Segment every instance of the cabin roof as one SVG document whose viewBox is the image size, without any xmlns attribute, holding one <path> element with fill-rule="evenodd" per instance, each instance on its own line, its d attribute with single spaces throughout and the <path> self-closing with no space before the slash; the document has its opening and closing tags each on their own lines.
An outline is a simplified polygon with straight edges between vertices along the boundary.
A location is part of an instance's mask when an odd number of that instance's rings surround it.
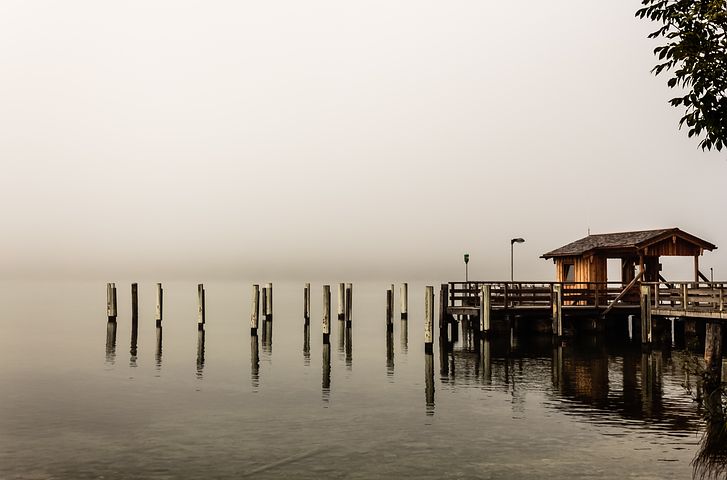
<svg viewBox="0 0 727 480">
<path fill-rule="evenodd" d="M 547 259 L 554 257 L 569 256 L 579 256 L 600 251 L 631 249 L 635 251 L 675 235 L 680 238 L 699 247 L 710 251 L 716 249 L 715 245 L 683 231 L 678 228 L 663 229 L 613 233 L 589 235 L 545 254 L 540 257 Z"/>
</svg>

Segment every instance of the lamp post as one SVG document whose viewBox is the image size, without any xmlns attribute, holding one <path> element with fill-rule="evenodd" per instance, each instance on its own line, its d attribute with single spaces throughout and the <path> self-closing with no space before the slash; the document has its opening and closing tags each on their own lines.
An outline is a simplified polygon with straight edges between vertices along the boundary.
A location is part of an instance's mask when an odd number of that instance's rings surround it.
<svg viewBox="0 0 727 480">
<path fill-rule="evenodd" d="M 514 267 L 513 252 L 513 248 L 515 243 L 523 243 L 526 241 L 522 238 L 514 238 L 512 239 L 511 240 L 511 282 L 514 281 Z"/>
<path fill-rule="evenodd" d="M 464 254 L 465 271 L 465 275 L 466 283 L 468 283 L 468 270 L 469 254 Z"/>
</svg>

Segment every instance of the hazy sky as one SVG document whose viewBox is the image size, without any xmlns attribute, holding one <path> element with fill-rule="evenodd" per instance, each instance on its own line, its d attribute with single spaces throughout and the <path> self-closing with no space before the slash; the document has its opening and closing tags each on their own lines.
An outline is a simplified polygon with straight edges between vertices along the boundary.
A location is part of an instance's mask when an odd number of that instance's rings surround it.
<svg viewBox="0 0 727 480">
<path fill-rule="evenodd" d="M 4 0 L 0 3 L 0 180 L 2 276 L 125 278 L 362 278 L 413 279 L 450 278 L 460 275 L 464 251 L 471 253 L 471 276 L 487 280 L 509 276 L 509 238 L 522 235 L 527 243 L 516 246 L 516 277 L 523 279 L 553 279 L 553 265 L 538 255 L 585 235 L 589 227 L 593 233 L 678 226 L 723 248 L 703 257 L 703 272 L 714 266 L 716 278 L 727 278 L 727 224 L 724 219 L 727 154 L 703 154 L 676 126 L 681 113 L 666 103 L 675 94 L 650 73 L 654 43 L 645 37 L 655 26 L 634 18 L 637 0 L 413 1 L 122 1 L 54 1 Z"/>
</svg>

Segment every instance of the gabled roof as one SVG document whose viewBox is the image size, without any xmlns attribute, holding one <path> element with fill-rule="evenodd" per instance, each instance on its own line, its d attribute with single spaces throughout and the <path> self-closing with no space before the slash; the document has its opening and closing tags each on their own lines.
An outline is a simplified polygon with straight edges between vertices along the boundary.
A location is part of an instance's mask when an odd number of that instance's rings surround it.
<svg viewBox="0 0 727 480">
<path fill-rule="evenodd" d="M 676 228 L 664 229 L 614 233 L 590 235 L 540 256 L 545 259 L 562 256 L 579 256 L 596 250 L 618 250 L 629 249 L 638 250 L 675 235 L 680 238 L 699 247 L 710 251 L 718 248 L 713 244 Z"/>
</svg>

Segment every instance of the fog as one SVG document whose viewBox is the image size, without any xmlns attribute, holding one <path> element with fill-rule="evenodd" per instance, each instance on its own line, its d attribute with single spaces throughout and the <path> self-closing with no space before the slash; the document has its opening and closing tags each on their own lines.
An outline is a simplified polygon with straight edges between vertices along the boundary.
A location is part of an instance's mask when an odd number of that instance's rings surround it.
<svg viewBox="0 0 727 480">
<path fill-rule="evenodd" d="M 654 43 L 645 36 L 657 27 L 634 17 L 639 1 L 570 0 L 506 2 L 478 1 L 271 1 L 267 2 L 129 1 L 121 2 L 4 0 L 0 5 L 0 179 L 2 278 L 243 278 L 452 279 L 463 276 L 462 253 L 471 254 L 470 277 L 501 280 L 510 276 L 510 238 L 523 237 L 527 242 L 515 246 L 516 279 L 554 279 L 553 265 L 539 255 L 591 233 L 677 227 L 723 247 L 701 259 L 703 273 L 714 267 L 715 279 L 727 278 L 725 203 L 726 154 L 704 153 L 677 126 L 681 113 L 666 102 L 676 94 L 665 86 L 667 77 L 652 77 Z M 691 278 L 691 258 L 674 264 L 672 278 Z"/>
</svg>

